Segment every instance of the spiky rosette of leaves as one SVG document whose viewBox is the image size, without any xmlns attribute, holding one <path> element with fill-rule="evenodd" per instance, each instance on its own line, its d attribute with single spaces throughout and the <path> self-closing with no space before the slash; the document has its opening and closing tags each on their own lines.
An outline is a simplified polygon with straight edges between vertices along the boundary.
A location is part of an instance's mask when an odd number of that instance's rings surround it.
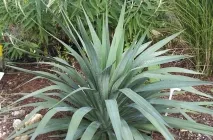
<svg viewBox="0 0 213 140">
<path fill-rule="evenodd" d="M 191 86 L 203 85 L 212 83 L 185 76 L 172 75 L 173 72 L 177 73 L 200 74 L 200 73 L 185 69 L 176 67 L 169 67 L 152 70 L 147 69 L 147 67 L 179 60 L 189 57 L 182 55 L 165 55 L 168 50 L 161 50 L 162 47 L 181 33 L 178 33 L 170 36 L 152 45 L 151 42 L 144 43 L 145 33 L 138 41 L 135 39 L 130 48 L 124 51 L 124 36 L 125 32 L 123 27 L 125 11 L 125 5 L 121 12 L 120 19 L 112 39 L 109 38 L 108 22 L 107 15 L 103 20 L 102 39 L 98 37 L 87 15 L 85 14 L 90 32 L 90 37 L 86 32 L 84 27 L 80 19 L 78 19 L 79 33 L 73 26 L 66 14 L 63 14 L 66 25 L 61 25 L 70 38 L 77 45 L 80 55 L 69 46 L 60 40 L 55 38 L 60 42 L 69 50 L 71 55 L 76 59 L 80 66 L 82 72 L 79 72 L 68 63 L 60 58 L 54 58 L 54 62 L 41 62 L 44 64 L 48 64 L 54 67 L 51 71 L 51 73 L 39 71 L 32 71 L 10 66 L 10 67 L 37 75 L 37 78 L 45 78 L 49 80 L 54 84 L 38 90 L 24 96 L 15 102 L 15 104 L 31 97 L 41 98 L 44 101 L 27 104 L 19 107 L 26 107 L 31 106 L 35 107 L 34 109 L 22 123 L 26 122 L 31 116 L 43 109 L 48 109 L 40 123 L 34 124 L 11 134 L 7 139 L 12 139 L 16 136 L 22 134 L 27 134 L 31 136 L 31 140 L 34 140 L 38 135 L 54 131 L 61 131 L 65 133 L 54 137 L 65 137 L 66 140 L 74 140 L 78 139 L 85 140 L 138 140 L 151 139 L 150 133 L 154 131 L 160 132 L 166 139 L 170 140 L 174 139 L 173 135 L 170 133 L 169 128 L 180 128 L 208 135 L 213 135 L 213 128 L 209 126 L 197 123 L 186 113 L 204 113 L 213 114 L 213 111 L 205 106 L 212 105 L 212 102 L 186 102 L 166 99 L 161 96 L 170 96 L 166 89 L 175 88 L 180 88 L 184 91 L 188 91 L 205 97 L 212 98 L 213 97 L 198 91 Z M 165 115 L 166 111 L 168 113 L 179 113 L 185 116 L 184 120 Z M 63 114 L 61 118 L 52 117 L 59 112 Z M 158 81 L 150 82 L 149 78 L 155 78 L 159 79 Z M 62 112 L 72 112 L 72 117 Z"/>
</svg>

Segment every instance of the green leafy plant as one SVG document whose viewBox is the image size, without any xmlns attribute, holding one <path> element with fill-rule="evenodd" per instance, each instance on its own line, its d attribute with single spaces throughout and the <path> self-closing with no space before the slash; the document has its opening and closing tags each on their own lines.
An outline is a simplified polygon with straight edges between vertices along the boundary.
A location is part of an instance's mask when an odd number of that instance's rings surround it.
<svg viewBox="0 0 213 140">
<path fill-rule="evenodd" d="M 24 60 L 28 60 L 29 57 L 33 57 L 33 55 L 28 55 L 24 52 L 36 53 L 34 51 L 42 48 L 38 46 L 40 46 L 42 42 L 44 42 L 42 38 L 44 38 L 38 30 L 40 28 L 32 19 L 36 18 L 35 10 L 29 8 L 33 7 L 32 6 L 32 2 L 30 3 L 26 1 L 13 1 L 10 0 L 6 1 L 1 1 L 0 4 L 0 16 L 2 17 L 0 20 L 0 31 L 1 29 L 4 35 L 2 43 L 4 43 L 4 57 L 10 60 L 11 61 Z M 20 10 L 21 6 L 21 4 L 25 5 L 22 7 L 29 12 L 25 14 L 23 10 L 24 9 Z M 21 42 L 19 41 L 24 42 L 26 43 L 19 43 Z M 47 20 L 49 19 L 47 18 L 43 18 Z M 5 10 L 5 5 L 7 6 Z M 47 38 L 48 36 L 44 37 Z M 7 3 L 2 3 L 5 2 Z M 36 43 L 31 43 L 34 42 Z"/>
<path fill-rule="evenodd" d="M 203 81 L 185 76 L 175 75 L 169 74 L 173 72 L 193 74 L 200 74 L 200 73 L 185 69 L 176 67 L 161 68 L 153 70 L 148 70 L 147 67 L 180 60 L 190 56 L 178 55 L 165 56 L 164 54 L 169 50 L 158 50 L 181 33 L 178 33 L 170 36 L 152 45 L 151 42 L 143 43 L 146 36 L 145 33 L 137 42 L 137 38 L 125 52 L 124 50 L 124 24 L 125 6 L 123 6 L 117 27 L 114 33 L 113 39 L 110 41 L 109 37 L 110 33 L 108 29 L 108 14 L 103 20 L 102 37 L 99 38 L 87 15 L 85 15 L 90 32 L 91 38 L 87 34 L 81 21 L 78 17 L 79 32 L 74 27 L 66 14 L 62 12 L 66 25 L 60 24 L 60 20 L 58 21 L 61 26 L 78 48 L 80 55 L 68 45 L 55 37 L 58 41 L 64 45 L 73 57 L 75 57 L 79 64 L 82 72 L 79 72 L 65 61 L 59 58 L 53 58 L 53 62 L 42 62 L 42 64 L 48 64 L 54 67 L 50 73 L 39 71 L 32 71 L 12 66 L 8 67 L 38 75 L 35 79 L 40 78 L 44 78 L 52 81 L 53 85 L 38 90 L 32 93 L 26 95 L 16 101 L 13 106 L 31 97 L 39 98 L 43 100 L 23 105 L 17 107 L 35 107 L 33 111 L 23 120 L 21 126 L 36 113 L 43 109 L 49 109 L 40 122 L 24 128 L 12 133 L 8 138 L 9 140 L 19 135 L 30 135 L 33 140 L 39 135 L 54 131 L 62 131 L 62 135 L 57 135 L 53 137 L 63 137 L 67 140 L 75 140 L 79 139 L 84 140 L 134 140 L 151 139 L 150 134 L 154 131 L 160 132 L 166 139 L 171 140 L 175 139 L 167 128 L 180 128 L 208 135 L 213 135 L 213 131 L 212 127 L 195 122 L 187 113 L 204 113 L 213 114 L 212 110 L 203 106 L 208 105 L 212 105 L 212 102 L 186 102 L 166 99 L 161 96 L 169 96 L 169 93 L 163 89 L 177 88 L 210 98 L 213 98 L 212 96 L 206 94 L 196 90 L 192 86 L 207 84 L 213 83 Z M 186 119 L 181 119 L 170 116 L 165 116 L 166 111 L 168 113 L 181 113 Z M 161 80 L 150 83 L 149 78 L 156 78 Z M 52 117 L 58 113 L 62 113 L 60 118 Z M 5 108 L 0 112 L 4 113 L 12 108 Z M 74 32 L 77 35 L 78 39 L 74 36 Z M 74 113 L 71 116 L 67 112 Z M 80 43 L 76 40 L 80 39 Z"/>
<path fill-rule="evenodd" d="M 35 40 L 39 43 L 44 43 L 48 42 L 48 35 L 42 29 L 42 27 L 53 31 L 53 22 L 50 15 L 46 10 L 46 6 L 42 3 L 42 0 L 33 1 L 31 0 L 5 0 L 5 2 L 0 2 L 1 6 L 1 16 L 2 14 L 4 20 L 2 20 L 3 24 L 7 27 L 10 26 L 19 27 L 21 23 L 21 27 L 24 32 L 33 34 L 34 33 L 39 35 L 35 36 L 39 39 Z M 15 33 L 18 34 L 22 34 L 19 32 Z M 28 37 L 28 41 L 30 41 L 30 37 L 29 39 Z M 6 10 L 5 8 L 6 6 Z"/>
<path fill-rule="evenodd" d="M 12 61 L 23 60 L 21 61 L 25 60 L 23 59 L 24 57 L 29 59 L 30 58 L 35 59 L 39 59 L 38 57 L 44 52 L 41 52 L 38 45 L 34 43 L 27 41 L 22 41 L 11 35 L 7 33 L 5 33 L 2 38 L 3 38 L 2 45 L 3 43 L 4 54 L 4 58 L 7 59 L 9 60 L 7 61 Z"/>
<path fill-rule="evenodd" d="M 61 12 L 65 11 L 69 17 L 75 27 L 77 27 L 76 16 L 83 17 L 84 13 L 82 7 L 84 8 L 90 18 L 92 23 L 97 26 L 96 27 L 99 38 L 101 35 L 101 29 L 102 17 L 108 7 L 109 15 L 109 26 L 110 30 L 114 30 L 118 21 L 119 16 L 121 7 L 125 0 L 90 0 L 86 1 L 78 0 L 69 1 L 65 0 L 35 0 L 5 0 L 0 2 L 1 6 L 1 15 L 9 22 L 4 23 L 6 26 L 12 22 L 16 27 L 17 23 L 21 24 L 25 32 L 31 33 L 30 37 L 36 35 L 36 44 L 38 44 L 47 47 L 52 41 L 47 33 L 41 29 L 44 28 L 59 38 L 63 37 L 57 35 L 59 28 L 57 28 L 57 23 L 53 19 L 52 13 L 51 15 L 48 9 L 50 9 L 60 19 L 62 19 Z M 162 0 L 146 0 L 142 1 L 138 0 L 127 0 L 127 9 L 126 14 L 128 15 L 125 19 L 125 27 L 127 31 L 125 37 L 126 42 L 132 42 L 136 34 L 141 34 L 145 31 L 147 27 L 150 27 L 150 30 L 161 25 L 157 17 L 162 13 L 162 7 L 163 3 Z M 87 24 L 85 18 L 81 18 L 82 22 L 85 26 Z M 31 41 L 31 38 L 23 38 L 27 41 Z M 131 44 L 125 43 L 127 48 Z"/>
<path fill-rule="evenodd" d="M 194 58 L 196 66 L 196 69 L 201 71 L 204 72 L 209 75 L 212 74 L 213 58 L 212 51 L 213 53 L 213 43 L 212 39 L 213 35 L 213 1 L 205 0 L 182 0 L 180 1 L 171 1 L 171 9 L 174 14 L 178 20 L 177 24 L 178 30 L 181 29 L 185 29 L 185 31 L 183 35 L 183 39 L 187 41 L 187 42 L 192 48 L 195 57 Z"/>
<path fill-rule="evenodd" d="M 9 61 L 12 61 L 25 60 L 22 58 L 27 57 L 25 58 L 40 59 L 36 57 L 39 57 L 39 52 L 41 55 L 38 45 L 31 42 L 24 41 L 26 42 L 17 42 L 16 44 L 12 44 L 6 43 L 4 47 L 5 57 L 5 58 L 9 58 Z"/>
<path fill-rule="evenodd" d="M 101 21 L 103 13 L 105 13 L 106 9 L 108 9 L 109 13 L 109 28 L 113 30 L 115 29 L 117 23 L 119 18 L 120 10 L 125 0 L 92 0 L 86 1 L 78 0 L 70 1 L 62 0 L 60 1 L 51 0 L 47 1 L 43 1 L 47 7 L 48 8 L 52 9 L 52 11 L 60 17 L 62 11 L 65 11 L 69 17 L 75 27 L 75 24 L 77 27 L 77 23 L 75 19 L 77 17 L 75 16 L 84 17 L 82 6 L 88 15 L 91 20 L 92 23 L 97 25 L 96 29 L 97 29 L 98 36 L 101 36 Z M 125 40 L 129 40 L 132 41 L 136 34 L 141 33 L 141 34 L 148 28 L 146 27 L 150 27 L 150 31 L 153 28 L 159 27 L 163 23 L 158 19 L 160 14 L 164 13 L 163 8 L 163 1 L 161 0 L 146 0 L 142 1 L 138 0 L 127 0 L 127 7 L 126 14 L 129 16 L 126 16 L 125 21 L 126 34 L 125 35 Z M 82 22 L 85 26 L 87 23 L 85 19 L 85 18 L 82 18 Z"/>
</svg>

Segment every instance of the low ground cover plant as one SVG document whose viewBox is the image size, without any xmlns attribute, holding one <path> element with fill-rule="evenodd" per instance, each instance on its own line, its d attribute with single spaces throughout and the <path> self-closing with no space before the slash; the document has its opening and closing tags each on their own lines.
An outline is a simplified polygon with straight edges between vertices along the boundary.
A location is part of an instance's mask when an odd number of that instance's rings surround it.
<svg viewBox="0 0 213 140">
<path fill-rule="evenodd" d="M 34 140 L 38 135 L 56 131 L 61 131 L 63 135 L 54 135 L 54 137 L 62 137 L 68 140 L 75 140 L 79 139 L 84 140 L 142 140 L 151 139 L 150 134 L 154 131 L 160 132 L 167 140 L 173 140 L 174 136 L 170 133 L 169 129 L 176 128 L 186 129 L 191 131 L 208 135 L 213 135 L 213 128 L 209 126 L 197 123 L 186 113 L 202 113 L 213 114 L 213 110 L 205 106 L 212 105 L 212 102 L 187 102 L 172 100 L 163 97 L 169 97 L 169 92 L 164 89 L 175 88 L 180 88 L 184 91 L 188 91 L 211 99 L 213 97 L 198 91 L 191 86 L 203 85 L 212 83 L 185 76 L 170 74 L 174 72 L 177 73 L 200 74 L 200 73 L 182 68 L 174 67 L 170 67 L 155 69 L 147 69 L 147 67 L 180 60 L 191 56 L 179 55 L 166 55 L 169 50 L 161 50 L 162 47 L 181 33 L 174 34 L 154 44 L 151 42 L 144 43 L 146 33 L 137 40 L 137 38 L 132 42 L 130 48 L 124 51 L 124 37 L 125 33 L 124 26 L 125 6 L 123 6 L 117 27 L 112 40 L 108 39 L 110 34 L 108 27 L 108 15 L 103 19 L 102 30 L 102 37 L 99 38 L 86 13 L 85 15 L 90 33 L 90 37 L 87 33 L 79 17 L 78 22 L 79 29 L 74 28 L 66 13 L 62 12 L 63 17 L 66 24 L 59 23 L 63 29 L 78 48 L 80 55 L 68 45 L 55 37 L 59 42 L 65 46 L 72 56 L 76 59 L 80 66 L 81 72 L 72 67 L 69 63 L 59 58 L 54 58 L 49 62 L 40 62 L 54 67 L 50 72 L 32 71 L 12 66 L 8 67 L 38 75 L 33 79 L 40 78 L 44 78 L 49 80 L 54 84 L 25 95 L 14 103 L 12 109 L 23 107 L 33 106 L 34 110 L 21 122 L 20 127 L 31 117 L 42 109 L 49 109 L 40 122 L 23 128 L 16 132 L 12 132 L 8 139 L 12 139 L 19 135 L 29 135 Z M 43 100 L 41 101 L 20 106 L 17 104 L 31 97 L 39 98 Z M 186 119 L 181 119 L 170 116 L 165 116 L 165 113 L 181 113 Z M 63 113 L 60 118 L 52 117 L 58 113 Z M 1 113 L 6 112 L 12 108 L 3 108 Z M 150 82 L 153 77 L 160 80 Z M 72 117 L 64 112 L 72 112 Z M 80 39 L 80 43 L 76 40 Z"/>
</svg>

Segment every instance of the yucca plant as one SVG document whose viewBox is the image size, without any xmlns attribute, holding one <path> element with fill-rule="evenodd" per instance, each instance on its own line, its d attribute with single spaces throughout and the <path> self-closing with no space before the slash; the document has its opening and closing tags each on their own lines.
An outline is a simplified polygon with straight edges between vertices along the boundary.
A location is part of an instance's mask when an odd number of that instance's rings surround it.
<svg viewBox="0 0 213 140">
<path fill-rule="evenodd" d="M 29 115 L 23 120 L 22 125 L 36 113 L 43 109 L 48 109 L 42 120 L 38 123 L 31 125 L 12 133 L 8 138 L 9 140 L 19 135 L 30 135 L 32 140 L 34 140 L 38 135 L 60 130 L 61 134 L 53 137 L 62 137 L 68 140 L 75 140 L 79 139 L 84 140 L 142 140 L 151 139 L 150 134 L 154 131 L 160 132 L 168 140 L 175 139 L 168 129 L 176 128 L 180 128 L 208 135 L 213 135 L 213 128 L 209 126 L 197 123 L 186 113 L 204 113 L 213 114 L 212 110 L 204 106 L 212 105 L 212 102 L 185 102 L 166 99 L 161 97 L 169 95 L 168 91 L 163 89 L 177 88 L 210 98 L 211 96 L 196 90 L 193 86 L 212 83 L 184 76 L 176 75 L 172 75 L 170 72 L 194 74 L 200 74 L 200 73 L 185 69 L 176 67 L 161 68 L 156 70 L 148 70 L 147 67 L 179 60 L 190 56 L 177 55 L 167 56 L 163 55 L 169 50 L 158 50 L 181 33 L 175 34 L 164 39 L 153 45 L 149 42 L 143 44 L 146 33 L 137 42 L 136 38 L 128 50 L 124 51 L 124 37 L 125 33 L 123 27 L 125 11 L 125 6 L 123 6 L 118 24 L 112 40 L 109 39 L 108 20 L 107 14 L 103 20 L 102 39 L 98 38 L 96 33 L 87 15 L 85 15 L 91 34 L 88 36 L 80 19 L 78 19 L 79 33 L 73 26 L 66 14 L 62 12 L 66 25 L 61 25 L 64 30 L 75 43 L 78 48 L 80 55 L 68 45 L 56 38 L 60 42 L 70 51 L 70 55 L 76 58 L 81 68 L 81 72 L 78 71 L 67 62 L 59 58 L 54 58 L 52 62 L 42 62 L 42 64 L 48 64 L 54 67 L 50 73 L 39 71 L 32 71 L 10 66 L 8 67 L 38 75 L 33 80 L 37 78 L 44 78 L 49 80 L 54 84 L 38 90 L 22 97 L 12 105 L 16 105 L 26 99 L 33 97 L 43 99 L 41 101 L 24 105 L 18 107 L 35 107 Z M 180 113 L 184 115 L 186 119 L 180 119 L 169 116 L 165 116 L 166 111 L 168 113 Z M 16 107 L 2 109 L 2 113 L 15 109 Z M 161 81 L 150 82 L 149 78 L 156 78 Z M 56 113 L 61 113 L 60 118 L 53 117 Z M 73 113 L 72 117 L 67 111 Z M 73 35 L 77 35 L 78 39 Z M 76 42 L 79 38 L 80 42 Z"/>
</svg>

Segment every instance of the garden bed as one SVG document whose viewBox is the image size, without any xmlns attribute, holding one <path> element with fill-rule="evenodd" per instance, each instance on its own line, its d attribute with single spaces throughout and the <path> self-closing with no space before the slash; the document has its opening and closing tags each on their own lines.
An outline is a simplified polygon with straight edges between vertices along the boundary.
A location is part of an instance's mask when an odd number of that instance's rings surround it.
<svg viewBox="0 0 213 140">
<path fill-rule="evenodd" d="M 13 101 L 17 100 L 20 96 L 21 95 L 16 95 L 16 93 L 29 93 L 41 88 L 42 88 L 51 84 L 50 82 L 44 79 L 38 79 L 30 82 L 24 85 L 21 85 L 35 76 L 32 76 L 34 75 L 23 73 L 24 72 L 12 71 L 14 72 L 8 71 L 3 78 L 0 84 L 0 100 L 2 107 L 12 103 Z M 210 140 L 210 137 L 205 136 L 201 134 L 192 133 L 192 132 L 184 130 L 178 130 L 174 129 L 176 130 L 171 130 L 176 137 L 177 140 Z M 5 116 L 0 116 L 0 130 L 1 136 L 5 131 L 6 135 L 13 131 L 12 122 L 13 124 L 13 119 L 16 119 L 11 114 L 3 115 Z M 202 97 L 188 93 L 182 95 L 174 96 L 173 99 L 192 102 L 195 101 L 213 101 L 208 99 L 204 97 Z M 196 122 L 204 124 L 211 126 L 213 126 L 213 117 L 212 115 L 202 114 L 197 114 L 195 115 L 190 115 Z M 24 65 L 20 66 L 22 67 L 33 70 L 45 70 L 49 67 L 44 65 L 39 66 L 35 65 Z M 196 88 L 203 92 L 208 93 L 209 93 L 213 96 L 212 90 L 213 86 L 199 86 Z M 152 134 L 154 140 L 159 140 L 164 139 L 161 135 L 157 133 L 153 133 L 153 136 Z M 48 138 L 47 139 L 48 135 L 44 135 L 36 139 L 41 140 L 46 140 L 48 139 L 53 140 L 57 140 L 53 138 Z M 202 76 L 204 77 L 198 77 L 204 80 L 213 81 L 213 77 L 207 77 L 209 78 Z M 24 101 L 26 102 L 24 103 L 34 102 L 37 100 L 32 98 Z M 29 113 L 32 109 L 33 108 L 25 108 L 26 113 L 25 115 Z M 183 118 L 183 116 L 175 114 L 171 114 L 176 117 Z M 42 110 L 41 114 L 45 114 L 44 110 L 43 112 Z M 18 119 L 24 119 L 24 116 L 22 116 L 22 117 Z"/>
</svg>

